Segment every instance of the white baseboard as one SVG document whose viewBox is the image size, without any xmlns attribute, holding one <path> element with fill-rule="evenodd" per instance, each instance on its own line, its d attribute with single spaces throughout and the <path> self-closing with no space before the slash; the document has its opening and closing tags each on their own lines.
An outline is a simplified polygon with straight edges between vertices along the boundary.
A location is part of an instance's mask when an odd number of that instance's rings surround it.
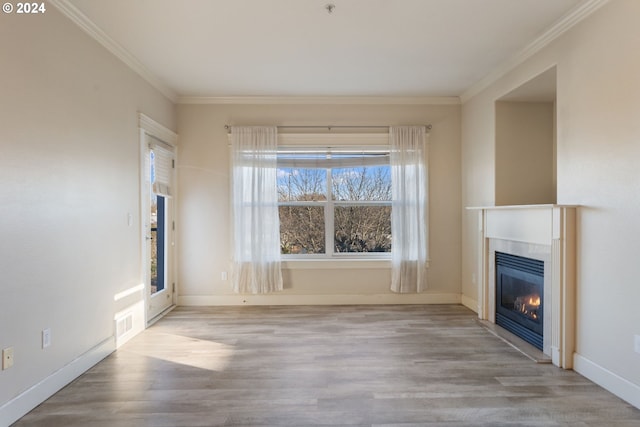
<svg viewBox="0 0 640 427">
<path fill-rule="evenodd" d="M 115 350 L 115 341 L 114 337 L 109 337 L 91 349 L 9 401 L 0 406 L 0 426 L 6 426 L 10 425 L 22 417 L 26 414 L 107 356 Z"/>
<path fill-rule="evenodd" d="M 177 305 L 184 306 L 228 306 L 251 305 L 344 305 L 403 304 L 460 304 L 460 294 L 446 293 L 422 293 L 418 294 L 382 294 L 360 295 L 296 295 L 278 294 L 256 295 L 234 295 L 236 294 L 209 296 L 179 296 Z"/>
<path fill-rule="evenodd" d="M 639 409 L 640 409 L 640 386 L 629 381 L 608 370 L 603 367 L 574 352 L 574 364 L 573 369 L 580 374 L 602 387 Z"/>
<path fill-rule="evenodd" d="M 478 302 L 475 300 L 464 295 L 461 295 L 461 304 L 470 309 L 476 313 L 478 313 Z"/>
</svg>

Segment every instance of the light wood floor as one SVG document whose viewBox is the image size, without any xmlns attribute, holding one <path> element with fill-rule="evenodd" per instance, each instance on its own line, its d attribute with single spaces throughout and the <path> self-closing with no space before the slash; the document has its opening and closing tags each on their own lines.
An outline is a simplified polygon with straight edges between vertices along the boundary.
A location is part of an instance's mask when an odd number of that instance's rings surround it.
<svg viewBox="0 0 640 427">
<path fill-rule="evenodd" d="M 267 426 L 353 425 L 364 426 L 640 426 L 640 411 L 575 373 L 533 362 L 476 323 L 475 314 L 460 305 L 433 306 L 363 306 L 178 308 L 17 422 L 15 426 L 107 426 L 111 427 L 252 425 Z"/>
</svg>

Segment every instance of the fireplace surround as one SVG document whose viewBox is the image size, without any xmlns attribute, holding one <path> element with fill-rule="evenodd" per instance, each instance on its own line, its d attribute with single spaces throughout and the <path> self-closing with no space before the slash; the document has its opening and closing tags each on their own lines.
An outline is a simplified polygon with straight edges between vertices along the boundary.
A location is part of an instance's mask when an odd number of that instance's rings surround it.
<svg viewBox="0 0 640 427">
<path fill-rule="evenodd" d="M 470 208 L 479 211 L 479 242 L 476 274 L 479 278 L 478 287 L 478 315 L 480 319 L 495 323 L 497 309 L 496 298 L 496 253 L 507 254 L 539 261 L 543 264 L 541 302 L 543 309 L 541 314 L 542 344 L 541 349 L 545 355 L 550 357 L 554 365 L 567 369 L 572 369 L 575 345 L 575 231 L 576 207 L 563 205 L 523 205 Z"/>
</svg>

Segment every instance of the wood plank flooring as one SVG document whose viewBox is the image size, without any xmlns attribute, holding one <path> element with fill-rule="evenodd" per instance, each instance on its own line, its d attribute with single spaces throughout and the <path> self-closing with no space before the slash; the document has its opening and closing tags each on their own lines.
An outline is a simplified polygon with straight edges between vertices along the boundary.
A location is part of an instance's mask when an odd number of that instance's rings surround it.
<svg viewBox="0 0 640 427">
<path fill-rule="evenodd" d="M 319 306 L 178 308 L 18 421 L 15 426 L 66 426 L 114 427 L 167 426 L 404 426 L 602 426 L 623 427 L 640 426 L 640 411 L 575 373 L 531 361 L 477 323 L 475 314 L 462 306 L 450 305 L 408 306 Z"/>
</svg>

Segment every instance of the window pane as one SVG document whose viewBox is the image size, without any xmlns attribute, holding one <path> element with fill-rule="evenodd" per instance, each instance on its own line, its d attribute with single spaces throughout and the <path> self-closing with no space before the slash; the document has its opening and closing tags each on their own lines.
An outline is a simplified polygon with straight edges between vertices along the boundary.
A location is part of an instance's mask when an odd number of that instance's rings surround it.
<svg viewBox="0 0 640 427">
<path fill-rule="evenodd" d="M 280 202 L 289 201 L 325 201 L 327 191 L 326 174 L 326 170 L 322 169 L 288 168 L 278 168 L 277 173 L 278 198 Z"/>
<path fill-rule="evenodd" d="M 281 254 L 321 254 L 325 253 L 325 230 L 324 207 L 320 206 L 279 206 L 279 213 L 280 218 Z"/>
<path fill-rule="evenodd" d="M 334 209 L 335 214 L 334 221 L 335 228 L 334 241 L 334 249 L 336 253 L 373 252 L 391 252 L 391 206 L 339 206 Z"/>
<path fill-rule="evenodd" d="M 333 200 L 346 201 L 391 201 L 391 186 L 390 167 L 386 165 L 384 166 L 377 166 L 338 168 L 332 169 L 332 196 Z"/>
</svg>

